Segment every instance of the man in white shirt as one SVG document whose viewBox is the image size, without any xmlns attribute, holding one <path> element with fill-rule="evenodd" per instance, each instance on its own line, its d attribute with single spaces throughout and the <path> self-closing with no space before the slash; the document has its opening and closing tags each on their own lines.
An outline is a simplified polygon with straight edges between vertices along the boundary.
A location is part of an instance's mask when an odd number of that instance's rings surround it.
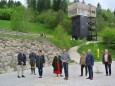
<svg viewBox="0 0 115 86">
<path fill-rule="evenodd" d="M 111 76 L 111 68 L 112 60 L 111 56 L 108 51 L 109 50 L 105 49 L 105 54 L 104 52 L 103 57 L 102 61 L 104 65 L 105 63 L 106 76 L 108 76 L 108 68 L 109 70 L 109 76 Z"/>
</svg>

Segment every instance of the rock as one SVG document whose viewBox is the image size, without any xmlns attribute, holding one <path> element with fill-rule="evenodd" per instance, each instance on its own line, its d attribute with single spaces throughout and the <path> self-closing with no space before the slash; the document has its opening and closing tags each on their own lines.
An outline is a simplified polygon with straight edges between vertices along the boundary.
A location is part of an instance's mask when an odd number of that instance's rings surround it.
<svg viewBox="0 0 115 86">
<path fill-rule="evenodd" d="M 0 64 L 0 68 L 3 68 L 3 64 L 1 62 Z"/>
<path fill-rule="evenodd" d="M 22 48 L 23 49 L 25 50 L 25 53 L 27 57 L 27 65 L 26 69 L 30 68 L 29 61 L 28 63 L 29 59 L 29 55 L 31 51 L 36 52 L 34 53 L 38 53 L 38 50 L 42 50 L 44 54 L 46 62 L 46 65 L 51 65 L 53 59 L 55 55 L 55 52 L 60 51 L 62 51 L 56 47 L 51 43 L 46 41 L 40 41 L 26 40 L 16 39 L 0 38 L 0 52 L 1 50 L 0 55 L 0 68 L 2 68 L 2 70 L 10 72 L 8 71 L 11 71 L 16 70 L 17 62 L 17 56 Z"/>
</svg>

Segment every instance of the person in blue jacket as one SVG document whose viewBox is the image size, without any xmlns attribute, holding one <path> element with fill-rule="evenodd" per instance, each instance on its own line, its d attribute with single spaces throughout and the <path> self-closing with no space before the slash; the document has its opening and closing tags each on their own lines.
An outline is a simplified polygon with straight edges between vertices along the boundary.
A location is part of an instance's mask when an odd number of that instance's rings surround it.
<svg viewBox="0 0 115 86">
<path fill-rule="evenodd" d="M 94 56 L 92 54 L 90 49 L 88 49 L 88 53 L 86 57 L 86 65 L 88 69 L 89 75 L 89 77 L 87 79 L 93 80 L 93 72 L 94 60 Z"/>
</svg>

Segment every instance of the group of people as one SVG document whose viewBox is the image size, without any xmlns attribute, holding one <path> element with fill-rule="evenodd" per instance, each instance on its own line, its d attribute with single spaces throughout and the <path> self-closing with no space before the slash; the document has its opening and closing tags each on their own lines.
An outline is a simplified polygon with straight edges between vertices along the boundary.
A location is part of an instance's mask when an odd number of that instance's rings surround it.
<svg viewBox="0 0 115 86">
<path fill-rule="evenodd" d="M 63 79 L 68 80 L 69 75 L 68 70 L 68 65 L 70 61 L 70 57 L 69 54 L 66 49 L 63 49 L 63 53 L 61 54 L 58 52 L 56 52 L 55 56 L 52 63 L 53 69 L 53 73 L 57 75 L 57 78 L 59 74 L 62 78 L 63 77 L 62 73 L 62 69 L 64 69 L 65 78 Z M 79 76 L 83 76 L 83 70 L 85 67 L 85 74 L 87 77 L 87 73 L 89 73 L 89 77 L 87 79 L 93 80 L 93 70 L 94 62 L 94 58 L 93 54 L 92 54 L 90 49 L 88 49 L 88 53 L 87 56 L 84 50 L 81 55 L 79 64 L 81 65 L 81 75 Z M 45 65 L 45 59 L 43 54 L 41 50 L 40 49 L 36 55 L 34 52 L 31 52 L 29 55 L 31 70 L 31 74 L 35 74 L 36 75 L 35 71 L 35 67 L 37 67 L 38 68 L 39 78 L 42 78 L 43 72 L 43 68 Z M 20 50 L 22 51 L 18 54 L 18 78 L 22 78 L 21 77 L 25 78 L 24 73 L 24 68 L 26 64 L 26 55 L 24 54 L 24 50 Z M 105 63 L 106 76 L 109 76 L 107 75 L 111 76 L 111 68 L 112 58 L 107 49 L 105 49 L 105 53 L 103 54 L 102 61 L 104 65 Z M 20 76 L 20 69 L 21 71 L 22 76 Z M 109 69 L 109 73 L 108 71 Z"/>
<path fill-rule="evenodd" d="M 81 71 L 81 75 L 79 76 L 83 76 L 83 68 L 85 68 L 85 74 L 87 77 L 87 70 L 89 73 L 89 77 L 87 79 L 93 80 L 93 70 L 94 62 L 94 58 L 93 54 L 92 54 L 90 49 L 88 49 L 88 54 L 86 55 L 84 50 L 82 53 L 80 59 Z M 107 49 L 105 49 L 105 51 L 102 57 L 102 62 L 105 66 L 106 76 L 109 76 L 107 75 L 111 76 L 111 70 L 112 58 Z M 109 69 L 109 73 L 108 71 Z"/>
<path fill-rule="evenodd" d="M 41 50 L 40 49 L 36 55 L 34 52 L 31 52 L 29 56 L 31 69 L 31 74 L 35 74 L 36 75 L 35 71 L 35 67 L 39 68 L 38 69 L 39 74 L 39 78 L 42 78 L 43 70 L 43 68 L 45 64 L 45 59 L 43 54 Z M 18 54 L 18 78 L 22 78 L 20 76 L 20 71 L 21 69 L 21 74 L 23 78 L 25 78 L 24 73 L 24 68 L 26 64 L 26 55 L 24 54 L 24 50 L 20 50 L 22 51 Z"/>
</svg>

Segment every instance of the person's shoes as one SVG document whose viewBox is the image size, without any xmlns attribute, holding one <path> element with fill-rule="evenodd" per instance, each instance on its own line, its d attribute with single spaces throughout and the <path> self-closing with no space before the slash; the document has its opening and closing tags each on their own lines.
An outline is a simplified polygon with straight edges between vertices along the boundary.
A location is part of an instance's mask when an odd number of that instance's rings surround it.
<svg viewBox="0 0 115 86">
<path fill-rule="evenodd" d="M 108 76 L 108 74 L 105 75 Z"/>
<path fill-rule="evenodd" d="M 82 75 L 78 76 L 80 77 L 84 76 Z"/>
<path fill-rule="evenodd" d="M 89 77 L 87 78 L 85 79 L 92 79 Z"/>
<path fill-rule="evenodd" d="M 93 80 L 93 78 L 90 78 L 90 80 Z"/>
<path fill-rule="evenodd" d="M 66 77 L 66 80 L 68 80 L 68 77 Z"/>
<path fill-rule="evenodd" d="M 63 75 L 60 75 L 60 77 L 63 77 Z"/>
<path fill-rule="evenodd" d="M 111 74 L 108 75 L 111 76 Z"/>
<path fill-rule="evenodd" d="M 58 73 L 57 76 L 58 78 Z"/>
<path fill-rule="evenodd" d="M 38 78 L 43 78 L 41 76 Z"/>
<path fill-rule="evenodd" d="M 26 78 L 24 77 L 26 76 L 22 75 L 23 78 Z"/>
<path fill-rule="evenodd" d="M 21 78 L 19 75 L 18 78 Z"/>
<path fill-rule="evenodd" d="M 65 77 L 64 80 L 68 80 L 68 77 Z"/>
<path fill-rule="evenodd" d="M 66 77 L 63 79 L 66 80 Z"/>
</svg>

